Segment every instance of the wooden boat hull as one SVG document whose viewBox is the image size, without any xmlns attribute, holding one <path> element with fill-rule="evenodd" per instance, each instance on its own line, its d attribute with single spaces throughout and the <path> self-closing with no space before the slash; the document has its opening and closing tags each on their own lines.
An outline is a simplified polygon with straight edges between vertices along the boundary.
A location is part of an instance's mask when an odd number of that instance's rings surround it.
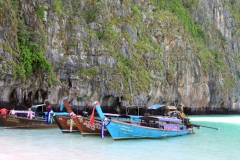
<svg viewBox="0 0 240 160">
<path fill-rule="evenodd" d="M 79 132 L 78 128 L 77 127 L 75 122 L 73 120 L 72 125 L 72 129 L 70 125 L 71 123 L 71 117 L 69 116 L 53 116 L 54 119 L 60 129 L 63 133 L 66 133 Z"/>
<path fill-rule="evenodd" d="M 82 116 L 78 116 L 76 119 L 78 123 L 78 128 L 81 128 L 82 131 L 81 134 L 91 134 L 100 135 L 101 131 L 102 122 L 99 120 L 94 120 L 94 122 L 92 126 L 90 124 L 90 118 Z M 109 133 L 105 127 L 104 128 L 104 135 L 109 134 Z"/>
<path fill-rule="evenodd" d="M 65 106 L 67 110 L 70 115 L 74 115 L 74 117 L 73 119 L 77 127 L 81 134 L 86 135 L 99 135 L 101 134 L 101 130 L 102 122 L 99 120 L 94 120 L 94 122 L 92 126 L 90 124 L 90 118 L 79 115 L 75 115 L 72 110 L 69 104 L 67 99 L 65 99 L 64 101 L 63 99 L 64 105 Z M 105 127 L 104 128 L 104 135 L 109 134 L 109 133 Z"/>
<path fill-rule="evenodd" d="M 6 115 L 0 115 L 0 125 L 7 129 L 14 128 L 56 128 L 58 127 L 56 123 L 52 123 L 46 124 L 46 121 L 44 120 L 29 119 L 24 117 L 14 117 Z"/>
</svg>

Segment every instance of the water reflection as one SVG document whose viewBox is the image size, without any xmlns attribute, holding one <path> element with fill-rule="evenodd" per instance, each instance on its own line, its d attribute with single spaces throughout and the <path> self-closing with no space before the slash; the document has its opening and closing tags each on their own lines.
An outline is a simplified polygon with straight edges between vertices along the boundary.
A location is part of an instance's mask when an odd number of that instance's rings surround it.
<svg viewBox="0 0 240 160">
<path fill-rule="evenodd" d="M 110 136 L 106 136 L 102 139 L 98 136 L 83 136 L 79 133 L 67 133 L 63 134 L 59 129 L 40 129 L 36 130 L 6 129 L 0 128 L 0 160 L 38 160 L 47 159 L 51 160 L 70 159 L 84 160 L 85 159 L 104 160 L 108 159 L 113 160 L 141 160 L 156 159 L 187 160 L 210 160 L 217 159 L 219 160 L 240 159 L 238 148 L 240 145 L 240 125 L 240 116 L 233 116 L 190 116 L 191 120 L 195 123 L 215 127 L 220 127 L 220 130 L 216 130 L 205 128 L 195 129 L 196 134 L 184 136 L 162 139 L 121 140 L 117 141 L 113 140 Z"/>
</svg>

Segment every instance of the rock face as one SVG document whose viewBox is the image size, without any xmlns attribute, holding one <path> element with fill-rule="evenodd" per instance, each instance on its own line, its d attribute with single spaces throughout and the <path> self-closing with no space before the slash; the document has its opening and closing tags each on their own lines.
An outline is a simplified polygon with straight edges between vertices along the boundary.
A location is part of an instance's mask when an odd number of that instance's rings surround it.
<svg viewBox="0 0 240 160">
<path fill-rule="evenodd" d="M 147 106 L 157 103 L 162 103 L 168 105 L 185 105 L 185 111 L 189 114 L 220 113 L 240 113 L 239 97 L 240 93 L 239 82 L 240 75 L 239 68 L 239 50 L 240 46 L 239 23 L 240 5 L 238 1 L 211 0 L 198 0 L 178 2 L 170 2 L 163 0 L 84 0 L 80 1 L 70 0 L 42 0 L 36 1 L 24 0 L 16 0 L 9 2 L 0 2 L 0 69 L 0 107 L 17 108 L 26 108 L 34 104 L 43 103 L 46 98 L 50 100 L 57 111 L 62 99 L 68 95 L 71 105 L 80 106 L 80 110 L 87 110 L 91 108 L 91 103 L 96 100 L 100 101 L 106 112 L 116 112 L 120 113 L 130 112 L 143 114 Z M 32 43 L 36 44 L 52 67 L 52 74 L 48 74 L 38 56 L 36 61 L 31 61 L 32 69 L 29 74 L 26 64 L 28 56 L 22 57 L 27 51 L 21 48 Z M 50 80 L 49 75 L 55 77 Z M 17 67 L 24 66 L 22 70 Z M 23 41 L 24 37 L 28 42 Z"/>
</svg>

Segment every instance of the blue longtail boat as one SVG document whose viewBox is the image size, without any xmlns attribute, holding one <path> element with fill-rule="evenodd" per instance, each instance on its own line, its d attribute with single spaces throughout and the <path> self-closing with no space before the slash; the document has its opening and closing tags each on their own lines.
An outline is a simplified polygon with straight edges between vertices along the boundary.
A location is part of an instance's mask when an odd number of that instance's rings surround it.
<svg viewBox="0 0 240 160">
<path fill-rule="evenodd" d="M 102 110 L 98 101 L 97 101 L 93 103 L 93 109 L 95 108 L 97 111 L 103 123 L 106 127 L 114 140 L 125 139 L 130 139 L 151 138 L 160 138 L 177 136 L 186 135 L 194 132 L 193 131 L 192 128 L 188 128 L 183 124 L 181 119 L 166 117 L 161 117 L 145 116 L 139 117 L 139 121 L 138 123 L 134 122 L 129 122 L 111 119 L 107 118 L 102 111 Z M 134 115 L 132 118 L 136 118 Z"/>
</svg>

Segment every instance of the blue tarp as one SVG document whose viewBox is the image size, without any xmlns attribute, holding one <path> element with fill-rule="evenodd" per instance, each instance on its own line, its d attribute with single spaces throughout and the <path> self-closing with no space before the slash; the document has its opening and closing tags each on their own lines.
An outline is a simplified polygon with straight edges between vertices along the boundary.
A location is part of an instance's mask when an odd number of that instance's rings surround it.
<svg viewBox="0 0 240 160">
<path fill-rule="evenodd" d="M 160 104 L 154 104 L 156 105 L 149 106 L 148 109 L 157 109 L 162 107 L 166 105 Z"/>
</svg>

